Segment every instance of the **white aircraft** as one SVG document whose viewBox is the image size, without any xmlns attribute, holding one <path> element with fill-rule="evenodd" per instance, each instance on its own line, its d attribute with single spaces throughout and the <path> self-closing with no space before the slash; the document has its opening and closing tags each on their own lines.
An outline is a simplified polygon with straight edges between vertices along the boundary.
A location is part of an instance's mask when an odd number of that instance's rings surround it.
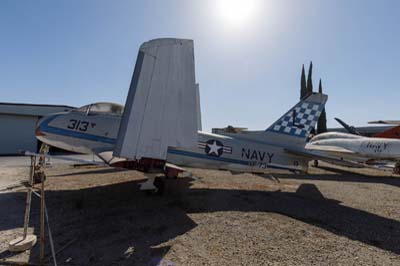
<svg viewBox="0 0 400 266">
<path fill-rule="evenodd" d="M 145 172 L 149 178 L 140 188 L 162 192 L 164 186 L 162 177 L 155 177 L 161 173 L 168 177 L 174 177 L 184 170 L 181 166 L 227 170 L 237 172 L 250 172 L 263 173 L 276 169 L 295 171 L 307 171 L 309 158 L 292 152 L 304 150 L 308 136 L 315 125 L 327 100 L 327 95 L 315 93 L 298 103 L 262 133 L 254 134 L 240 134 L 233 136 L 226 136 L 201 132 L 199 94 L 194 77 L 194 64 L 193 41 L 177 39 L 155 39 L 141 45 L 125 107 L 111 103 L 98 103 L 87 105 L 69 112 L 53 114 L 42 118 L 38 123 L 36 131 L 37 138 L 46 144 L 74 152 L 95 154 L 111 166 L 128 168 Z"/>
<path fill-rule="evenodd" d="M 387 168 L 387 161 L 396 162 L 393 171 L 395 173 L 399 173 L 400 167 L 400 139 L 373 137 L 366 137 L 352 134 L 335 132 L 326 132 L 318 135 L 312 138 L 305 146 L 306 150 L 313 151 L 312 155 L 319 159 L 352 167 L 360 167 Z"/>
</svg>

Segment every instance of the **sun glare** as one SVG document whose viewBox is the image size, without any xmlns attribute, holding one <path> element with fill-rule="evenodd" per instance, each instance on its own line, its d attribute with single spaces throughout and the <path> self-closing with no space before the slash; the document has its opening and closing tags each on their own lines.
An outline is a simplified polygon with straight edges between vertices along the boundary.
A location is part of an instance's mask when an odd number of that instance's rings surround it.
<svg viewBox="0 0 400 266">
<path fill-rule="evenodd" d="M 217 0 L 218 8 L 218 13 L 222 20 L 231 25 L 236 26 L 242 26 L 250 21 L 254 17 L 258 7 L 258 0 Z"/>
</svg>

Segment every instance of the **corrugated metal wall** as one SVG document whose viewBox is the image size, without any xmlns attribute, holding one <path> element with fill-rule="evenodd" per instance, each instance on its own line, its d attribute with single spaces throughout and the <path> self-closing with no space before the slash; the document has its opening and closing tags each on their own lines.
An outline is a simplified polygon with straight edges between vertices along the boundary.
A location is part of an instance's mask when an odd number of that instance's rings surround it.
<svg viewBox="0 0 400 266">
<path fill-rule="evenodd" d="M 34 134 L 36 123 L 38 118 L 35 116 L 30 116 L 10 115 L 0 114 L 0 155 L 5 155 L 18 154 L 20 150 L 27 150 L 36 152 L 37 148 L 37 141 Z"/>
</svg>

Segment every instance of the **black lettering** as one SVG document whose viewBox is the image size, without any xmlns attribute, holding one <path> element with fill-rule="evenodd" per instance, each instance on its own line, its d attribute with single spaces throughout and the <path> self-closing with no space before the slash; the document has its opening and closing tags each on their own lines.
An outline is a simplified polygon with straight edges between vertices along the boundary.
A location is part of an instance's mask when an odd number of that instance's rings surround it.
<svg viewBox="0 0 400 266">
<path fill-rule="evenodd" d="M 257 152 L 254 150 L 251 156 L 251 160 L 256 159 L 254 160 L 258 160 Z"/>
<path fill-rule="evenodd" d="M 68 124 L 67 127 L 68 128 L 73 130 L 82 131 L 84 132 L 87 131 L 89 124 L 89 122 L 85 121 L 78 120 L 74 119 L 70 119 Z"/>
<path fill-rule="evenodd" d="M 81 126 L 79 128 L 80 131 L 85 131 L 83 132 L 87 131 L 87 130 L 89 123 L 85 121 L 82 121 Z"/>
<path fill-rule="evenodd" d="M 70 122 L 67 127 L 67 128 L 71 129 L 75 129 L 75 125 L 76 127 L 77 120 L 73 119 L 70 119 L 69 122 Z"/>
<path fill-rule="evenodd" d="M 267 167 L 267 164 L 265 163 L 260 163 L 259 166 L 259 168 L 264 169 L 268 168 Z"/>
<path fill-rule="evenodd" d="M 272 159 L 274 155 L 273 153 L 267 153 L 268 159 L 269 159 L 269 163 L 272 163 Z"/>
<path fill-rule="evenodd" d="M 264 161 L 265 156 L 265 152 L 258 151 L 258 153 L 260 161 Z"/>
<path fill-rule="evenodd" d="M 248 148 L 247 150 L 243 148 L 242 149 L 242 158 L 245 157 L 248 159 L 250 158 L 250 151 Z"/>
</svg>

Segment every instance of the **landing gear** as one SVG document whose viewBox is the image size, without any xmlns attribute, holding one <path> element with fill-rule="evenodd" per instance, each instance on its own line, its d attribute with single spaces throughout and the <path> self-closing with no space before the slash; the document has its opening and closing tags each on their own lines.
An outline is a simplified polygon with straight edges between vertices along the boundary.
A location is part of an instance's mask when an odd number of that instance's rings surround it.
<svg viewBox="0 0 400 266">
<path fill-rule="evenodd" d="M 165 178 L 168 179 L 177 179 L 179 174 L 182 171 L 175 169 L 171 168 L 167 168 L 165 172 Z"/>
<path fill-rule="evenodd" d="M 147 194 L 152 195 L 156 194 L 157 195 L 162 195 L 164 192 L 165 185 L 163 177 L 150 176 L 147 181 L 141 184 L 140 186 L 140 190 L 142 190 L 146 191 Z"/>
<path fill-rule="evenodd" d="M 164 193 L 165 187 L 165 183 L 166 179 L 177 179 L 179 174 L 179 173 L 183 172 L 183 169 L 178 169 L 175 167 L 166 166 L 163 170 L 164 171 L 149 172 L 145 173 L 146 177 L 148 177 L 149 178 L 145 182 L 140 185 L 140 190 L 144 190 L 147 194 L 154 195 L 161 195 Z M 160 176 L 161 173 L 165 174 L 164 175 Z"/>
<path fill-rule="evenodd" d="M 319 163 L 318 160 L 314 160 L 314 164 L 313 162 L 314 167 L 318 167 Z"/>
<path fill-rule="evenodd" d="M 396 162 L 396 163 L 393 169 L 393 174 L 395 174 L 400 175 L 400 162 Z"/>
</svg>

